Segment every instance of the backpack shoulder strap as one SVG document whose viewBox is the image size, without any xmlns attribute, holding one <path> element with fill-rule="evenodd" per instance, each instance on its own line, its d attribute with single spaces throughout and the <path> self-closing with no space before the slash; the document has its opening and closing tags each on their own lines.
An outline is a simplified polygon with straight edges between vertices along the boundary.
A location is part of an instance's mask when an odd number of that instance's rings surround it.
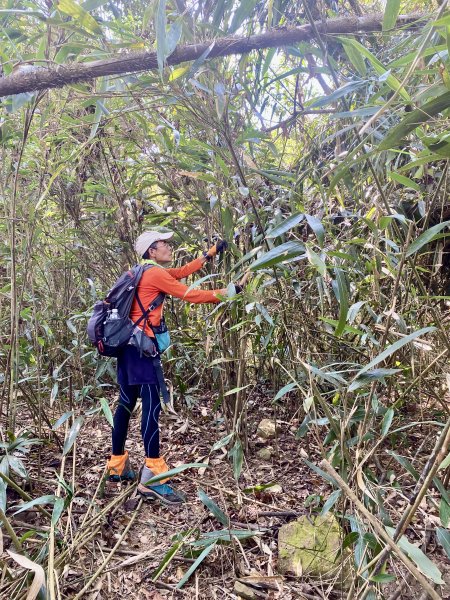
<svg viewBox="0 0 450 600">
<path fill-rule="evenodd" d="M 138 290 L 136 289 L 135 296 L 140 308 L 142 312 L 142 318 L 147 318 L 150 312 L 151 312 L 161 305 L 164 302 L 166 294 L 164 292 L 160 292 L 154 299 L 150 305 L 147 309 L 145 309 L 139 297 Z M 150 264 L 143 265 L 143 272 L 157 265 Z"/>
</svg>

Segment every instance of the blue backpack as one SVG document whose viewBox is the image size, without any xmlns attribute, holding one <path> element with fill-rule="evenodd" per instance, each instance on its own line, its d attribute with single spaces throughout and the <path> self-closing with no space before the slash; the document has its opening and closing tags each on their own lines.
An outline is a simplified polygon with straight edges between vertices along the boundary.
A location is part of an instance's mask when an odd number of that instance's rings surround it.
<svg viewBox="0 0 450 600">
<path fill-rule="evenodd" d="M 128 271 L 122 274 L 109 291 L 105 299 L 97 302 L 94 306 L 93 312 L 88 322 L 87 331 L 89 339 L 102 356 L 117 357 L 122 347 L 128 344 L 138 326 L 144 319 L 144 334 L 149 313 L 162 304 L 165 298 L 165 294 L 161 292 L 147 309 L 145 310 L 138 298 L 142 313 L 141 317 L 134 323 L 129 317 L 132 303 L 136 295 L 138 284 L 145 270 L 152 267 L 152 265 L 136 265 Z"/>
</svg>

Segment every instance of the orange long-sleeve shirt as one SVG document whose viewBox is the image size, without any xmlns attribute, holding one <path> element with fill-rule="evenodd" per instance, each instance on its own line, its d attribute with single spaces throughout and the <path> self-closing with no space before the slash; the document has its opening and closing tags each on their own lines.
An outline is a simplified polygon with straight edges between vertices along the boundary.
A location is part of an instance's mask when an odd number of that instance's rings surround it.
<svg viewBox="0 0 450 600">
<path fill-rule="evenodd" d="M 216 295 L 220 290 L 201 290 L 197 289 L 189 290 L 189 287 L 183 284 L 178 281 L 201 269 L 204 263 L 200 257 L 179 268 L 164 268 L 156 265 L 146 270 L 143 274 L 138 286 L 137 293 L 141 302 L 145 309 L 147 309 L 160 292 L 179 298 L 191 303 L 216 303 L 220 302 Z M 148 319 L 148 325 L 159 326 L 163 310 L 163 304 L 151 312 Z M 136 299 L 134 299 L 129 316 L 135 323 L 142 315 L 142 311 Z M 149 335 L 153 336 L 150 328 Z M 142 328 L 143 324 L 138 325 Z"/>
</svg>

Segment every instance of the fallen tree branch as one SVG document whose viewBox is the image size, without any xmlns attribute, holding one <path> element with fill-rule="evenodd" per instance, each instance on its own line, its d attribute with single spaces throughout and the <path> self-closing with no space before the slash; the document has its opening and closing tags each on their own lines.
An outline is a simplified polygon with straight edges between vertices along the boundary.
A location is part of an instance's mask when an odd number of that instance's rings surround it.
<svg viewBox="0 0 450 600">
<path fill-rule="evenodd" d="M 382 29 L 383 16 L 380 12 L 362 17 L 348 17 L 316 22 L 314 26 L 307 24 L 292 28 L 280 28 L 246 38 L 231 36 L 200 43 L 180 46 L 167 58 L 167 64 L 171 66 L 193 61 L 207 53 L 207 59 L 238 54 L 244 54 L 254 50 L 285 46 L 314 39 L 316 32 L 323 35 L 338 35 L 377 31 Z M 42 67 L 30 72 L 21 73 L 20 68 L 16 74 L 0 79 L 0 97 L 22 93 L 61 87 L 70 84 L 91 80 L 103 76 L 135 73 L 158 68 L 156 52 L 125 53 L 113 58 L 103 60 L 65 65 L 48 68 Z M 397 20 L 397 27 L 405 27 L 413 25 L 423 19 L 428 19 L 428 15 L 415 13 L 410 15 L 400 15 Z"/>
</svg>

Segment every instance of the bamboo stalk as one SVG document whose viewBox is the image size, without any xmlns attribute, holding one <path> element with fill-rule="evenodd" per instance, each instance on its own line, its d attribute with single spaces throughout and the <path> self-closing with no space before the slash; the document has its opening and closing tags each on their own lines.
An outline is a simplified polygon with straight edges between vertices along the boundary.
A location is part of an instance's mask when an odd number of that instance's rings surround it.
<svg viewBox="0 0 450 600">
<path fill-rule="evenodd" d="M 433 600 L 441 600 L 441 596 L 436 592 L 432 586 L 412 562 L 393 540 L 389 536 L 380 523 L 373 514 L 368 511 L 353 491 L 334 469 L 328 461 L 324 459 L 320 462 L 319 466 L 335 479 L 336 483 L 364 516 L 369 521 L 376 532 L 385 542 L 390 548 L 393 553 L 398 557 L 408 570 L 420 584 L 428 593 Z"/>
<path fill-rule="evenodd" d="M 115 545 L 109 554 L 93 575 L 82 589 L 72 600 L 80 600 L 92 584 L 103 571 L 106 567 L 114 555 L 116 551 L 122 542 L 136 518 L 143 501 L 141 498 L 137 507 L 125 529 Z"/>
</svg>

